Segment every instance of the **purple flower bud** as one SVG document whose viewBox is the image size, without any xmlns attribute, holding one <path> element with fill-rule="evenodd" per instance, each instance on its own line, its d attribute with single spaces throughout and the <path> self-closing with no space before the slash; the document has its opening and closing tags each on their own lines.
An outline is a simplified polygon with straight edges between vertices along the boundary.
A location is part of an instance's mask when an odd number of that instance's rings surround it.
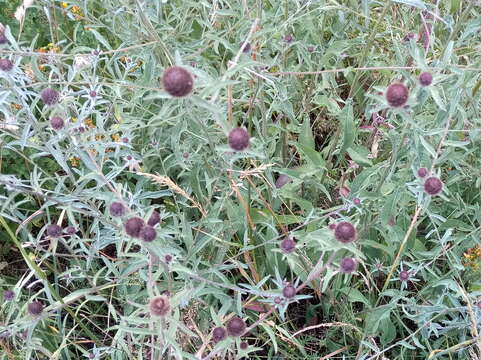
<svg viewBox="0 0 481 360">
<path fill-rule="evenodd" d="M 229 320 L 227 324 L 227 332 L 229 336 L 236 337 L 243 335 L 246 329 L 246 323 L 241 318 L 236 316 Z"/>
<path fill-rule="evenodd" d="M 427 178 L 424 184 L 424 189 L 426 193 L 433 196 L 437 195 L 442 192 L 443 185 L 442 181 L 438 178 L 433 176 L 434 177 L 431 177 Z"/>
<path fill-rule="evenodd" d="M 249 345 L 246 341 L 244 341 L 240 343 L 240 349 L 243 350 L 247 350 L 247 349 Z"/>
<path fill-rule="evenodd" d="M 162 296 L 157 296 L 151 299 L 149 305 L 149 309 L 151 314 L 155 316 L 160 316 L 160 317 L 164 316 L 168 314 L 170 310 L 170 302 L 167 296 L 161 295 Z"/>
<path fill-rule="evenodd" d="M 330 223 L 332 224 L 328 224 L 330 225 L 328 226 L 330 230 L 335 230 L 335 229 L 337 225 L 334 223 Z"/>
<path fill-rule="evenodd" d="M 47 235 L 53 238 L 56 238 L 61 236 L 63 231 L 62 227 L 56 224 L 51 224 L 47 226 L 47 230 L 46 231 Z"/>
<path fill-rule="evenodd" d="M 231 130 L 228 137 L 228 142 L 231 148 L 236 151 L 242 151 L 246 149 L 249 145 L 249 136 L 247 132 L 244 128 L 236 128 L 232 130 Z"/>
<path fill-rule="evenodd" d="M 335 229 L 334 232 L 335 239 L 343 243 L 349 243 L 355 241 L 357 238 L 357 232 L 355 228 L 350 222 L 344 221 L 337 224 Z"/>
<path fill-rule="evenodd" d="M 280 297 L 275 297 L 274 299 L 274 303 L 277 304 L 281 304 L 283 299 Z"/>
<path fill-rule="evenodd" d="M 125 214 L 125 208 L 123 204 L 119 202 L 113 202 L 110 206 L 110 214 L 115 217 L 119 217 Z"/>
<path fill-rule="evenodd" d="M 62 129 L 64 126 L 64 121 L 61 117 L 57 116 L 50 118 L 50 124 L 52 128 L 52 129 L 57 130 L 57 131 Z"/>
<path fill-rule="evenodd" d="M 289 284 L 284 287 L 282 293 L 284 297 L 289 299 L 290 298 L 294 297 L 296 294 L 296 288 L 292 285 Z"/>
<path fill-rule="evenodd" d="M 164 259 L 166 264 L 172 263 L 171 262 L 173 259 L 172 255 L 168 254 L 166 254 Z"/>
<path fill-rule="evenodd" d="M 129 139 L 127 137 L 123 137 L 122 140 L 123 143 L 129 143 Z"/>
<path fill-rule="evenodd" d="M 43 304 L 39 301 L 34 301 L 30 303 L 29 303 L 27 307 L 28 313 L 34 316 L 37 316 L 41 314 L 43 310 Z"/>
<path fill-rule="evenodd" d="M 409 272 L 405 270 L 401 270 L 403 271 L 400 271 L 399 275 L 399 279 L 404 282 L 408 280 L 410 276 Z"/>
<path fill-rule="evenodd" d="M 77 231 L 77 229 L 73 226 L 68 226 L 65 230 L 65 231 L 68 235 L 72 235 L 76 233 Z"/>
<path fill-rule="evenodd" d="M 388 103 L 391 107 L 402 107 L 407 103 L 409 95 L 409 91 L 407 87 L 403 84 L 398 82 L 395 82 L 388 86 L 386 93 L 386 99 Z"/>
<path fill-rule="evenodd" d="M 192 76 L 190 72 L 184 68 L 179 66 L 173 66 L 164 70 L 162 81 L 163 86 L 166 92 L 175 97 L 182 97 L 186 96 L 192 92 L 193 88 L 194 81 Z"/>
<path fill-rule="evenodd" d="M 310 46 L 307 48 L 308 52 L 312 52 L 311 53 L 315 51 L 315 47 L 314 46 Z"/>
<path fill-rule="evenodd" d="M 288 254 L 293 252 L 296 248 L 296 242 L 291 238 L 287 237 L 281 242 L 280 247 L 281 249 L 284 254 Z"/>
<path fill-rule="evenodd" d="M 46 105 L 50 105 L 51 106 L 56 104 L 59 100 L 60 95 L 59 92 L 51 88 L 47 88 L 43 90 L 42 91 L 40 95 L 41 95 L 42 100 Z"/>
<path fill-rule="evenodd" d="M 361 200 L 359 198 L 355 198 L 354 197 L 353 202 L 355 205 L 360 205 L 361 204 Z"/>
<path fill-rule="evenodd" d="M 189 157 L 189 153 L 188 152 L 184 152 L 182 155 L 184 159 L 188 159 Z"/>
<path fill-rule="evenodd" d="M 285 42 L 289 43 L 293 41 L 293 36 L 289 34 L 285 36 L 284 39 Z"/>
<path fill-rule="evenodd" d="M 423 167 L 418 169 L 417 173 L 419 177 L 423 178 L 428 175 L 428 170 L 425 168 Z"/>
<path fill-rule="evenodd" d="M 128 219 L 125 224 L 125 230 L 128 235 L 132 237 L 139 237 L 140 232 L 142 228 L 143 228 L 145 224 L 143 219 L 139 217 L 131 217 L 133 218 Z"/>
<path fill-rule="evenodd" d="M 148 225 L 152 226 L 152 227 L 159 223 L 161 219 L 160 218 L 160 213 L 155 210 L 154 210 L 151 215 L 147 223 L 148 223 Z"/>
<path fill-rule="evenodd" d="M 357 267 L 357 261 L 353 258 L 343 258 L 340 263 L 340 271 L 343 273 L 351 273 L 355 271 Z"/>
<path fill-rule="evenodd" d="M 89 92 L 90 97 L 93 98 L 97 97 L 97 92 L 93 90 Z"/>
<path fill-rule="evenodd" d="M 14 291 L 10 290 L 6 290 L 4 293 L 4 297 L 5 301 L 10 301 L 14 300 L 15 296 L 15 295 Z"/>
<path fill-rule="evenodd" d="M 0 36 L 0 44 L 5 44 L 9 43 L 8 39 L 7 38 L 4 34 L 5 33 L 1 33 Z"/>
<path fill-rule="evenodd" d="M 213 329 L 212 334 L 212 339 L 214 343 L 217 343 L 227 338 L 227 331 L 222 327 L 217 327 Z"/>
<path fill-rule="evenodd" d="M 281 173 L 275 183 L 275 187 L 277 188 L 281 188 L 282 187 L 288 183 L 292 181 L 292 180 L 289 176 L 282 174 Z"/>
<path fill-rule="evenodd" d="M 419 77 L 419 81 L 422 86 L 427 86 L 431 85 L 432 81 L 433 81 L 433 77 L 431 73 L 429 72 L 422 72 Z"/>
<path fill-rule="evenodd" d="M 139 233 L 139 236 L 143 241 L 148 242 L 152 242 L 156 237 L 156 230 L 151 226 L 148 225 L 143 227 L 142 228 Z"/>
<path fill-rule="evenodd" d="M 0 70 L 5 71 L 3 72 L 8 72 L 12 70 L 14 65 L 13 64 L 9 59 L 0 59 Z"/>
</svg>

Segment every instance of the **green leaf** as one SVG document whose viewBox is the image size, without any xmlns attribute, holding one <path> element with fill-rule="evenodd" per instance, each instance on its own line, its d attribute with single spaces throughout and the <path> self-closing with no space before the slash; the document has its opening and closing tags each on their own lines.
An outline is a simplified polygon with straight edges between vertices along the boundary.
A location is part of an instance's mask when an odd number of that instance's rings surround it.
<svg viewBox="0 0 481 360">
<path fill-rule="evenodd" d="M 343 133 L 343 141 L 340 152 L 341 157 L 346 151 L 349 148 L 353 145 L 356 134 L 357 128 L 354 119 L 352 104 L 352 102 L 348 102 L 345 106 L 341 112 L 340 117 L 340 122 L 342 127 Z"/>
<path fill-rule="evenodd" d="M 351 302 L 360 302 L 364 304 L 369 308 L 371 308 L 371 305 L 369 301 L 358 289 L 345 287 L 339 290 L 342 293 L 347 296 L 348 300 Z"/>
<path fill-rule="evenodd" d="M 309 118 L 306 117 L 306 118 L 303 123 L 301 128 L 301 132 L 299 136 L 299 144 L 304 148 L 311 149 L 315 149 L 315 145 L 314 138 L 313 136 Z"/>
<path fill-rule="evenodd" d="M 347 152 L 353 161 L 359 165 L 364 166 L 372 166 L 372 164 L 371 160 L 367 158 L 367 150 L 363 148 L 357 147 L 355 151 L 352 147 L 347 149 Z M 360 150 L 364 150 L 363 152 L 364 154 L 357 152 Z"/>
<path fill-rule="evenodd" d="M 390 317 L 390 313 L 394 306 L 395 305 L 389 304 L 390 305 L 380 307 L 369 312 L 365 320 L 365 328 L 367 334 L 377 334 L 380 324 L 382 320 Z"/>
</svg>

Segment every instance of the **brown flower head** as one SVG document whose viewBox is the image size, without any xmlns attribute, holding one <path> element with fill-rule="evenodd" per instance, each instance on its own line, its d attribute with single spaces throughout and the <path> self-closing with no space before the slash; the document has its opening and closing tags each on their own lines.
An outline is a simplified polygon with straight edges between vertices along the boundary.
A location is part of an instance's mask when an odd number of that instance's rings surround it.
<svg viewBox="0 0 481 360">
<path fill-rule="evenodd" d="M 237 337 L 243 335 L 246 329 L 246 323 L 241 318 L 236 316 L 229 320 L 227 324 L 227 332 L 229 336 Z"/>
</svg>

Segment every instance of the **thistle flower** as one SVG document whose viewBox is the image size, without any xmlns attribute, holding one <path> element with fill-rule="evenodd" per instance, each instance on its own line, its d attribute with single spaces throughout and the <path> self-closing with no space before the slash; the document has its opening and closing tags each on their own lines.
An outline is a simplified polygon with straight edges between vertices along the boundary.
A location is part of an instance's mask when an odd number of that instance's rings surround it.
<svg viewBox="0 0 481 360">
<path fill-rule="evenodd" d="M 192 92 L 194 80 L 190 72 L 184 68 L 179 66 L 173 66 L 166 69 L 163 74 L 162 83 L 164 88 L 166 92 L 175 97 L 182 97 L 186 96 Z"/>
<path fill-rule="evenodd" d="M 63 231 L 62 227 L 56 224 L 51 224 L 47 226 L 47 230 L 46 231 L 47 235 L 53 238 L 56 238 L 61 236 Z"/>
<path fill-rule="evenodd" d="M 419 77 L 419 81 L 422 86 L 427 86 L 431 85 L 432 81 L 433 81 L 433 77 L 431 73 L 429 72 L 422 72 Z"/>
<path fill-rule="evenodd" d="M 14 65 L 13 64 L 9 59 L 0 59 L 0 70 L 5 71 L 3 72 L 8 72 L 12 70 Z"/>
<path fill-rule="evenodd" d="M 154 226 L 160 222 L 160 213 L 155 210 L 154 210 L 151 215 L 147 223 L 149 225 L 153 227 Z"/>
<path fill-rule="evenodd" d="M 34 301 L 30 303 L 29 303 L 27 307 L 28 313 L 34 316 L 37 316 L 41 314 L 43 310 L 43 304 L 39 301 Z"/>
<path fill-rule="evenodd" d="M 419 177 L 423 178 L 428 174 L 428 170 L 425 168 L 423 167 L 418 169 L 417 173 Z"/>
<path fill-rule="evenodd" d="M 50 105 L 51 106 L 56 104 L 59 100 L 60 95 L 59 92 L 51 88 L 47 88 L 43 90 L 42 91 L 40 95 L 41 95 L 42 100 L 46 105 Z"/>
<path fill-rule="evenodd" d="M 110 214 L 115 217 L 119 217 L 125 214 L 125 208 L 123 204 L 119 202 L 113 202 L 110 206 Z"/>
<path fill-rule="evenodd" d="M 240 343 L 240 349 L 243 350 L 247 350 L 248 346 L 249 346 L 247 342 L 245 341 L 244 341 Z"/>
<path fill-rule="evenodd" d="M 140 232 L 143 227 L 145 224 L 143 219 L 139 217 L 133 217 L 129 219 L 128 219 L 125 224 L 125 230 L 128 235 L 132 237 L 139 237 Z"/>
<path fill-rule="evenodd" d="M 55 116 L 50 119 L 50 124 L 52 128 L 52 129 L 57 130 L 57 131 L 62 129 L 64 126 L 64 121 L 61 117 L 57 116 Z"/>
<path fill-rule="evenodd" d="M 340 271 L 343 273 L 351 273 L 355 271 L 357 267 L 357 261 L 353 258 L 343 258 L 340 263 Z"/>
<path fill-rule="evenodd" d="M 284 254 L 288 254 L 293 252 L 296 248 L 296 242 L 291 238 L 287 237 L 281 242 L 280 247 L 281 249 Z"/>
<path fill-rule="evenodd" d="M 65 231 L 68 235 L 72 235 L 76 233 L 77 231 L 77 229 L 73 226 L 68 226 L 65 230 Z"/>
<path fill-rule="evenodd" d="M 400 281 L 405 282 L 410 279 L 410 275 L 409 271 L 405 270 L 401 270 L 399 273 L 399 277 Z"/>
<path fill-rule="evenodd" d="M 296 288 L 292 285 L 289 284 L 284 287 L 282 293 L 284 297 L 288 299 L 294 297 L 296 294 Z"/>
<path fill-rule="evenodd" d="M 343 243 L 349 243 L 355 241 L 357 238 L 357 232 L 355 228 L 350 222 L 344 221 L 337 224 L 335 229 L 334 232 L 335 239 Z"/>
<path fill-rule="evenodd" d="M 425 192 L 432 196 L 435 196 L 442 192 L 443 185 L 442 181 L 438 178 L 433 176 L 428 178 L 427 178 L 424 184 L 424 188 Z"/>
<path fill-rule="evenodd" d="M 142 227 L 139 233 L 139 237 L 144 241 L 146 242 L 150 242 L 154 240 L 156 237 L 156 230 L 151 226 L 147 225 Z"/>
<path fill-rule="evenodd" d="M 160 316 L 160 317 L 164 316 L 168 314 L 170 310 L 170 302 L 167 296 L 163 295 L 162 295 L 154 297 L 150 300 L 149 307 L 150 313 L 155 316 Z"/>
<path fill-rule="evenodd" d="M 0 33 L 0 45 L 9 43 L 8 39 L 7 38 L 4 34 L 5 33 Z"/>
<path fill-rule="evenodd" d="M 217 343 L 227 338 L 227 331 L 222 327 L 217 327 L 213 329 L 212 334 L 212 339 L 214 343 Z"/>
<path fill-rule="evenodd" d="M 395 82 L 388 86 L 386 93 L 386 99 L 388 103 L 391 107 L 402 107 L 407 103 L 409 95 L 409 91 L 407 87 L 403 84 L 398 82 Z"/>
<path fill-rule="evenodd" d="M 249 136 L 247 132 L 244 128 L 236 128 L 232 130 L 231 130 L 228 136 L 228 142 L 231 148 L 236 151 L 242 151 L 246 149 L 249 145 Z"/>
<path fill-rule="evenodd" d="M 361 204 L 361 200 L 359 198 L 355 198 L 354 197 L 353 202 L 355 205 L 360 205 Z"/>
<path fill-rule="evenodd" d="M 12 301 L 14 299 L 15 295 L 14 291 L 10 290 L 6 290 L 4 293 L 4 297 L 5 301 Z"/>
<path fill-rule="evenodd" d="M 229 336 L 236 337 L 242 336 L 246 329 L 246 323 L 241 318 L 236 316 L 229 320 L 227 324 L 227 332 Z"/>
<path fill-rule="evenodd" d="M 173 260 L 173 256 L 169 254 L 167 254 L 166 256 L 165 254 L 164 260 L 166 264 L 172 263 L 170 262 Z"/>
<path fill-rule="evenodd" d="M 279 189 L 288 183 L 292 181 L 292 179 L 288 176 L 284 174 L 280 174 L 275 183 L 275 187 Z"/>
</svg>

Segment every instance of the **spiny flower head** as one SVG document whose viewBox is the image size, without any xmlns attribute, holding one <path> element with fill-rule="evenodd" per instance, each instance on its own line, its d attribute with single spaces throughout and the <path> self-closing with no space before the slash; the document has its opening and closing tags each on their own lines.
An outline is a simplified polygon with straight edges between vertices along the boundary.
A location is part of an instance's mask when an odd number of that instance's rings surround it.
<svg viewBox="0 0 481 360">
<path fill-rule="evenodd" d="M 175 97 L 182 97 L 186 96 L 191 93 L 193 89 L 193 85 L 194 81 L 192 76 L 190 72 L 186 69 L 182 67 L 178 66 L 173 66 L 166 69 L 163 74 L 162 83 L 164 88 L 166 92 Z"/>
<path fill-rule="evenodd" d="M 217 343 L 223 340 L 227 337 L 227 332 L 225 328 L 223 327 L 217 327 L 213 329 L 212 336 L 214 343 Z"/>
<path fill-rule="evenodd" d="M 156 237 L 156 230 L 151 226 L 147 225 L 142 227 L 139 233 L 139 236 L 143 241 L 148 242 L 152 242 Z"/>
<path fill-rule="evenodd" d="M 340 263 L 340 271 L 343 273 L 351 273 L 355 271 L 357 267 L 357 261 L 353 258 L 343 258 Z"/>
<path fill-rule="evenodd" d="M 141 230 L 145 224 L 143 219 L 139 217 L 132 217 L 126 221 L 125 225 L 124 225 L 126 233 L 130 236 L 133 237 L 139 237 L 139 234 Z"/>
<path fill-rule="evenodd" d="M 283 253 L 286 254 L 292 253 L 296 248 L 296 244 L 295 240 L 289 237 L 285 237 L 287 238 L 283 239 L 280 245 L 280 247 Z"/>
<path fill-rule="evenodd" d="M 386 93 L 386 99 L 388 103 L 391 107 L 402 107 L 407 103 L 409 95 L 409 91 L 407 87 L 403 84 L 399 82 L 395 82 L 388 86 Z"/>
<path fill-rule="evenodd" d="M 47 235 L 54 238 L 59 237 L 62 235 L 62 231 L 63 231 L 62 227 L 56 224 L 51 224 L 47 226 L 47 230 L 46 231 Z"/>
<path fill-rule="evenodd" d="M 0 59 L 0 70 L 5 71 L 3 72 L 8 72 L 12 70 L 14 65 L 13 64 L 9 59 Z"/>
<path fill-rule="evenodd" d="M 43 310 L 43 304 L 39 301 L 34 301 L 30 303 L 29 303 L 27 307 L 28 313 L 34 316 L 37 316 L 41 314 Z"/>
<path fill-rule="evenodd" d="M 51 106 L 56 104 L 59 100 L 60 95 L 59 92 L 51 88 L 47 88 L 43 90 L 42 91 L 40 95 L 41 95 L 42 100 L 46 105 L 50 105 Z"/>
<path fill-rule="evenodd" d="M 149 307 L 150 313 L 155 316 L 164 316 L 168 314 L 170 310 L 170 302 L 167 296 L 163 295 L 158 296 L 154 297 L 150 300 Z"/>
<path fill-rule="evenodd" d="M 125 209 L 124 205 L 120 202 L 113 202 L 110 206 L 110 214 L 115 217 L 119 217 L 123 215 L 125 213 Z"/>
<path fill-rule="evenodd" d="M 284 297 L 289 299 L 290 298 L 294 297 L 296 294 L 296 287 L 290 284 L 284 287 L 282 293 Z"/>
<path fill-rule="evenodd" d="M 424 184 L 424 189 L 426 193 L 433 196 L 437 195 L 442 192 L 443 185 L 442 181 L 438 178 L 434 176 L 427 178 Z"/>
<path fill-rule="evenodd" d="M 427 86 L 431 85 L 432 81 L 433 81 L 433 77 L 431 73 L 429 72 L 422 72 L 419 77 L 419 81 L 422 86 Z"/>
<path fill-rule="evenodd" d="M 344 221 L 337 224 L 334 230 L 334 235 L 336 239 L 337 240 L 343 243 L 349 243 L 355 241 L 357 238 L 357 232 L 355 228 L 352 223 L 345 221 Z"/>
<path fill-rule="evenodd" d="M 405 270 L 401 270 L 399 273 L 399 279 L 404 282 L 405 281 L 406 281 L 410 278 L 410 274 L 409 271 Z"/>
<path fill-rule="evenodd" d="M 231 318 L 227 324 L 227 332 L 229 336 L 237 337 L 242 336 L 246 329 L 246 323 L 240 317 L 234 316 L 236 317 Z"/>
<path fill-rule="evenodd" d="M 57 130 L 57 131 L 62 129 L 64 126 L 64 121 L 61 117 L 57 116 L 55 116 L 50 119 L 50 124 L 52 128 L 52 129 Z"/>
<path fill-rule="evenodd" d="M 228 136 L 228 142 L 231 148 L 236 151 L 242 151 L 246 149 L 249 145 L 249 136 L 246 130 L 246 129 L 240 127 L 232 130 L 230 132 Z"/>
</svg>

